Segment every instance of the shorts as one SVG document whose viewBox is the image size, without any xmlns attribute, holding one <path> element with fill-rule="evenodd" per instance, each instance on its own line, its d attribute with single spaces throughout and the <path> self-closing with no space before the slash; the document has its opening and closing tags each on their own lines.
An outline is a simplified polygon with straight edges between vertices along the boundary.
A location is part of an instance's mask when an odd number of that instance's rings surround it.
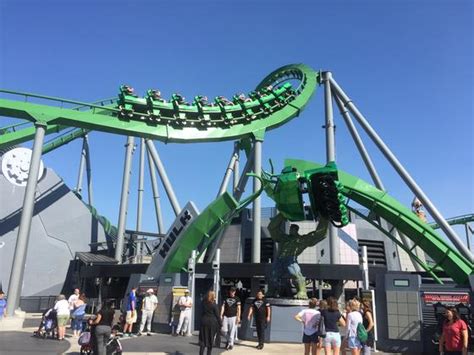
<svg viewBox="0 0 474 355">
<path fill-rule="evenodd" d="M 127 311 L 126 316 L 126 323 L 128 324 L 132 324 L 136 322 L 137 320 L 137 312 L 135 311 Z"/>
<path fill-rule="evenodd" d="M 348 348 L 353 349 L 362 348 L 362 345 L 360 341 L 357 337 L 353 336 L 349 336 L 351 337 L 348 337 Z"/>
<path fill-rule="evenodd" d="M 315 333 L 311 335 L 303 334 L 302 342 L 305 344 L 313 343 L 317 343 L 319 339 L 318 340 L 318 335 L 319 334 Z"/>
<path fill-rule="evenodd" d="M 326 332 L 326 336 L 323 341 L 324 346 L 339 347 L 341 346 L 341 336 L 339 332 Z"/>
<path fill-rule="evenodd" d="M 57 323 L 58 327 L 65 327 L 70 317 L 69 315 L 57 315 Z"/>
</svg>

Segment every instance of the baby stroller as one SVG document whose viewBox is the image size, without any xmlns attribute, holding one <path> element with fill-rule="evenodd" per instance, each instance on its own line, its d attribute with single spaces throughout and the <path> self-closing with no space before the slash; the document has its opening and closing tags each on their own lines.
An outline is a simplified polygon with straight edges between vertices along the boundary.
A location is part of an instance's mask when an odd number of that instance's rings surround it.
<svg viewBox="0 0 474 355">
<path fill-rule="evenodd" d="M 81 355 L 90 355 L 97 352 L 95 348 L 96 344 L 95 343 L 94 331 L 95 327 L 91 326 L 86 329 L 81 335 L 78 340 L 79 345 L 81 345 L 80 352 Z M 117 334 L 118 330 L 118 326 L 114 326 L 112 329 L 111 335 L 106 347 L 106 351 L 107 355 L 118 355 L 122 354 L 122 347 L 119 338 Z"/>
<path fill-rule="evenodd" d="M 44 338 L 44 339 L 48 337 L 53 338 L 55 337 L 55 330 L 57 326 L 57 318 L 56 311 L 52 308 L 51 308 L 43 312 L 41 321 L 38 330 L 35 331 L 33 336 Z"/>
</svg>

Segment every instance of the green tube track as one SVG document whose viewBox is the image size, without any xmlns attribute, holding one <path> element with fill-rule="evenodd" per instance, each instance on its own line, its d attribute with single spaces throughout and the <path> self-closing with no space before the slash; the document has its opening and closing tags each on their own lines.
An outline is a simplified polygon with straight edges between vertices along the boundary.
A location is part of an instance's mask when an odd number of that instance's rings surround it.
<svg viewBox="0 0 474 355">
<path fill-rule="evenodd" d="M 185 143 L 233 140 L 252 136 L 259 132 L 277 128 L 300 114 L 311 98 L 317 86 L 319 74 L 304 64 L 295 64 L 282 67 L 265 78 L 257 87 L 263 91 L 258 94 L 249 94 L 249 101 L 208 106 L 177 104 L 173 102 L 157 102 L 149 98 L 137 98 L 132 96 L 120 95 L 118 106 L 102 106 L 67 100 L 36 95 L 17 93 L 5 90 L 0 91 L 9 94 L 14 94 L 26 97 L 35 97 L 52 101 L 59 106 L 53 106 L 13 100 L 0 99 L 0 115 L 41 122 L 49 126 L 65 126 L 147 138 L 168 142 Z M 26 136 L 12 137 L 7 134 L 0 136 L 0 147 L 18 143 Z M 76 110 L 64 107 L 65 104 L 79 105 L 87 110 Z M 273 84 L 277 85 L 272 89 L 261 89 Z M 290 83 L 298 83 L 297 87 L 293 87 Z M 31 138 L 31 132 L 27 135 Z"/>
<path fill-rule="evenodd" d="M 418 246 L 432 258 L 436 264 L 432 269 L 441 268 L 457 283 L 462 284 L 467 284 L 469 275 L 473 272 L 474 266 L 455 249 L 451 246 L 428 224 L 420 220 L 411 210 L 389 195 L 385 192 L 378 189 L 361 179 L 345 172 L 338 170 L 339 180 L 343 185 L 343 194 L 389 222 L 395 228 L 403 233 L 414 242 L 414 246 Z M 286 160 L 284 165 L 294 167 L 301 171 L 318 168 L 324 165 L 300 160 Z"/>
</svg>

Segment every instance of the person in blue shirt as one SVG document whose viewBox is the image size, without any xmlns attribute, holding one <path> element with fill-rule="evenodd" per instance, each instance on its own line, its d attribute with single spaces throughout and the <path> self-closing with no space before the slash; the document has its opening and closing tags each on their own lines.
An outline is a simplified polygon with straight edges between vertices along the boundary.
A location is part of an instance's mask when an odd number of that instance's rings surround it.
<svg viewBox="0 0 474 355">
<path fill-rule="evenodd" d="M 137 312 L 136 308 L 137 304 L 136 293 L 136 288 L 134 287 L 133 286 L 128 296 L 126 310 L 126 321 L 123 332 L 124 336 L 132 336 L 132 331 L 133 325 L 137 320 Z"/>
<path fill-rule="evenodd" d="M 6 317 L 6 307 L 7 303 L 5 299 L 4 298 L 4 292 L 2 291 L 0 291 L 0 321 L 5 315 Z"/>
</svg>

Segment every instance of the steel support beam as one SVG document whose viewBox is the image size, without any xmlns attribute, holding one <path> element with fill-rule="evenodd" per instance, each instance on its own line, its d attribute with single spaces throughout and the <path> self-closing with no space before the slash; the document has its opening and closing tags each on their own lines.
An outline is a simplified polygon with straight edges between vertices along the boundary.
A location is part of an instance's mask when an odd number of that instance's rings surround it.
<svg viewBox="0 0 474 355">
<path fill-rule="evenodd" d="M 471 247 L 470 234 L 470 229 L 468 224 L 466 222 L 465 226 L 466 240 L 467 246 L 469 250 L 470 251 L 471 251 Z"/>
<path fill-rule="evenodd" d="M 382 191 L 386 191 L 382 181 L 364 144 L 349 114 L 349 111 L 344 106 L 342 102 L 338 96 L 334 95 L 334 98 L 339 109 L 340 113 L 344 120 L 361 156 L 366 167 L 376 187 Z M 410 249 L 413 245 L 409 239 L 403 234 L 400 235 L 398 231 L 394 229 L 393 236 L 398 239 L 401 239 L 404 244 Z M 413 267 L 418 271 L 422 271 L 422 269 L 418 263 L 412 258 Z M 415 248 L 415 254 L 419 257 L 417 250 Z M 387 229 L 391 229 L 391 225 L 389 225 Z"/>
<path fill-rule="evenodd" d="M 36 129 L 26 188 L 23 203 L 22 211 L 16 243 L 9 283 L 8 292 L 7 315 L 13 317 L 15 309 L 19 306 L 23 281 L 24 272 L 26 264 L 27 251 L 34 208 L 35 195 L 39 173 L 42 151 L 42 147 L 46 130 L 46 126 L 39 123 L 35 123 Z"/>
<path fill-rule="evenodd" d="M 472 263 L 474 263 L 474 257 L 472 254 L 457 235 L 421 188 L 420 188 L 416 182 L 407 171 L 369 123 L 333 78 L 329 78 L 331 85 L 331 87 L 337 95 L 342 101 L 345 107 L 349 110 L 380 150 L 410 189 L 419 199 L 433 218 L 440 226 L 447 236 L 456 247 L 462 255 Z"/>
<path fill-rule="evenodd" d="M 138 186 L 137 209 L 136 231 L 141 231 L 142 225 L 142 209 L 143 203 L 144 181 L 144 171 L 145 157 L 145 153 L 144 138 L 140 138 L 140 144 L 139 167 L 139 182 Z"/>
<path fill-rule="evenodd" d="M 254 146 L 251 151 L 249 155 L 247 156 L 247 160 L 243 170 L 236 188 L 234 196 L 237 201 L 239 201 L 245 191 L 245 188 L 248 180 L 248 176 L 247 173 L 251 172 L 253 168 L 254 164 L 254 154 L 255 146 Z"/>
<path fill-rule="evenodd" d="M 140 143 L 139 168 L 139 178 L 137 200 L 137 210 L 136 231 L 138 232 L 142 230 L 142 209 L 143 203 L 144 181 L 144 173 L 145 155 L 145 151 L 144 138 L 140 138 Z M 137 244 L 137 249 L 136 253 L 138 257 L 138 261 L 142 263 L 142 253 L 143 245 L 141 242 Z"/>
<path fill-rule="evenodd" d="M 80 162 L 78 174 L 78 176 L 76 188 L 76 192 L 81 196 L 82 196 L 83 176 L 86 157 L 86 155 L 85 142 L 83 138 L 83 145 L 82 143 Z"/>
<path fill-rule="evenodd" d="M 90 156 L 91 158 L 89 146 L 88 135 L 85 135 L 83 139 L 84 139 L 83 143 L 84 145 L 86 156 L 86 168 L 88 192 L 88 202 L 90 206 L 93 206 L 93 199 L 92 182 L 91 161 Z"/>
<path fill-rule="evenodd" d="M 221 196 L 227 189 L 229 182 L 231 174 L 233 171 L 236 162 L 238 158 L 238 151 L 234 146 L 234 150 L 225 172 L 224 177 L 220 186 L 219 191 L 217 195 L 217 197 Z"/>
<path fill-rule="evenodd" d="M 330 80 L 332 76 L 331 72 L 322 72 L 322 78 L 324 86 L 325 112 L 325 121 L 326 143 L 326 159 L 328 164 L 331 161 L 335 161 L 335 128 L 333 118 L 332 93 L 331 92 Z M 329 235 L 330 263 L 333 264 L 340 264 L 339 243 L 337 228 L 330 224 L 328 229 Z"/>
<path fill-rule="evenodd" d="M 234 197 L 238 186 L 238 185 L 240 177 L 240 168 L 239 164 L 240 160 L 240 152 L 239 143 L 237 142 L 235 142 L 235 148 L 237 156 L 237 158 L 235 161 L 233 169 L 233 193 Z"/>
<path fill-rule="evenodd" d="M 127 137 L 125 160 L 124 164 L 123 177 L 120 205 L 119 217 L 117 230 L 117 239 L 115 251 L 115 259 L 120 263 L 124 262 L 123 261 L 124 237 L 128 205 L 129 187 L 131 171 L 132 156 L 133 152 L 134 144 L 134 137 L 131 136 Z"/>
<path fill-rule="evenodd" d="M 154 164 L 151 155 L 147 149 L 148 163 L 153 194 L 153 198 L 154 202 L 156 216 L 158 231 L 160 234 L 165 232 L 164 230 L 160 202 L 160 198 L 159 191 Z"/>
<path fill-rule="evenodd" d="M 252 243 L 252 263 L 260 263 L 261 247 L 261 197 L 259 196 L 253 201 L 253 208 L 252 212 L 253 216 L 253 220 Z M 253 152 L 254 158 L 254 174 L 261 177 L 262 147 L 262 141 L 255 139 Z M 261 186 L 261 181 L 255 177 L 253 180 L 253 192 L 255 193 L 260 190 Z"/>
<path fill-rule="evenodd" d="M 146 138 L 146 144 L 156 167 L 160 176 L 162 182 L 174 212 L 176 216 L 180 213 L 181 209 L 171 184 L 169 180 L 163 165 L 156 149 L 152 141 Z"/>
</svg>

